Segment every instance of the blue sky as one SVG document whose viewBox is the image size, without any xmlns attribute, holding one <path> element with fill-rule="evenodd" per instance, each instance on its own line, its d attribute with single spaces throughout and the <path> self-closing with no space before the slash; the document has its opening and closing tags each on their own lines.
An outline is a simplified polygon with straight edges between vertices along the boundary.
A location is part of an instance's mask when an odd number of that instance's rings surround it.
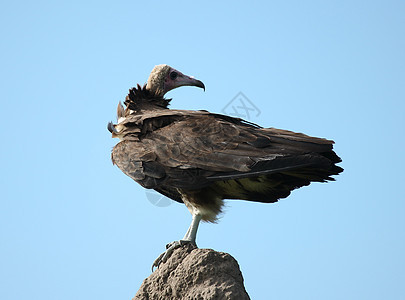
<svg viewBox="0 0 405 300">
<path fill-rule="evenodd" d="M 293 192 L 290 197 L 274 205 L 228 200 L 225 213 L 218 224 L 201 224 L 197 238 L 198 246 L 230 253 L 238 260 L 245 279 L 246 288 L 252 299 L 401 299 L 405 293 L 404 160 L 405 5 L 403 1 L 266 1 L 180 2 L 92 1 L 16 1 L 1 4 L 0 17 L 1 46 L 0 71 L 2 138 L 1 148 L 0 271 L 0 299 L 129 299 L 134 296 L 144 278 L 149 275 L 152 262 L 164 249 L 164 245 L 183 236 L 191 220 L 188 210 L 178 203 L 161 202 L 164 206 L 153 205 L 142 188 L 110 163 L 110 152 L 115 143 L 106 128 L 107 122 L 114 120 L 117 103 L 125 98 L 129 88 L 145 81 L 154 65 L 164 63 L 205 82 L 207 92 L 187 87 L 169 92 L 174 109 L 199 109 L 220 112 L 241 91 L 261 112 L 248 119 L 265 127 L 276 127 L 336 140 L 335 149 L 342 158 L 345 172 L 333 183 L 312 185 Z"/>
</svg>

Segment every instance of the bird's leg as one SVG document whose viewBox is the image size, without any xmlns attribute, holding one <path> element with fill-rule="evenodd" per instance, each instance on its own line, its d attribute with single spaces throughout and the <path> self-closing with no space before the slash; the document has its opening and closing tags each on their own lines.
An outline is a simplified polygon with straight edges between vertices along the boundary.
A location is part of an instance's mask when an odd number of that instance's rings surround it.
<svg viewBox="0 0 405 300">
<path fill-rule="evenodd" d="M 202 216 L 199 214 L 193 214 L 192 219 L 192 221 L 185 235 L 181 241 L 188 243 L 186 242 L 188 242 L 196 246 L 196 236 L 199 224 L 201 220 Z"/>
<path fill-rule="evenodd" d="M 166 245 L 167 250 L 158 257 L 154 262 L 152 266 L 152 272 L 154 267 L 158 267 L 161 263 L 166 262 L 175 249 L 187 244 L 191 244 L 197 247 L 196 242 L 196 236 L 198 228 L 200 222 L 202 217 L 200 214 L 196 213 L 197 214 L 193 214 L 191 224 L 182 240 L 176 241 L 173 242 Z"/>
</svg>

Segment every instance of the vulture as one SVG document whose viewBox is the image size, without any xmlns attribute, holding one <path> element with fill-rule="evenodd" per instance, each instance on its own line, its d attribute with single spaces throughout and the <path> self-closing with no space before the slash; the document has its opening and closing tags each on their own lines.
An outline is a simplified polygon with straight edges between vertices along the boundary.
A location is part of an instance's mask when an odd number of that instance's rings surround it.
<svg viewBox="0 0 405 300">
<path fill-rule="evenodd" d="M 169 109 L 170 100 L 164 97 L 168 91 L 183 86 L 195 86 L 205 90 L 205 86 L 201 81 L 186 75 L 167 65 L 156 65 L 152 71 L 145 85 L 130 89 L 123 106 L 120 102 L 117 111 L 117 124 L 109 123 L 108 128 L 114 138 L 119 138 L 120 142 L 113 148 L 111 156 L 112 162 L 128 176 L 145 188 L 154 190 L 175 201 L 185 204 L 192 216 L 192 222 L 183 239 L 168 244 L 165 251 L 154 262 L 152 268 L 167 260 L 175 248 L 190 243 L 196 246 L 196 234 L 200 221 L 215 222 L 221 212 L 225 199 L 238 199 L 266 203 L 273 203 L 290 195 L 292 190 L 308 185 L 312 182 L 324 182 L 334 180 L 332 176 L 340 173 L 344 170 L 336 164 L 342 161 L 333 150 L 334 141 L 276 128 L 265 128 L 245 120 L 225 115 L 213 113 L 203 110 L 196 111 Z"/>
</svg>

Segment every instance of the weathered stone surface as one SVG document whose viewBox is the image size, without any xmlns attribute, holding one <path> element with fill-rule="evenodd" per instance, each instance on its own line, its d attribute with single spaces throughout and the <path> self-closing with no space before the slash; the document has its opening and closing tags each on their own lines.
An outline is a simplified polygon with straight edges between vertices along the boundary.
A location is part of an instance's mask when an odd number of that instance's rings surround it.
<svg viewBox="0 0 405 300">
<path fill-rule="evenodd" d="M 145 279 L 133 300 L 148 299 L 191 299 L 195 300 L 204 299 L 250 299 L 244 287 L 242 275 L 237 262 L 231 255 L 209 249 L 198 249 L 190 245 L 187 245 L 175 250 L 166 263 L 161 264 L 159 268 L 152 273 L 149 277 Z"/>
</svg>

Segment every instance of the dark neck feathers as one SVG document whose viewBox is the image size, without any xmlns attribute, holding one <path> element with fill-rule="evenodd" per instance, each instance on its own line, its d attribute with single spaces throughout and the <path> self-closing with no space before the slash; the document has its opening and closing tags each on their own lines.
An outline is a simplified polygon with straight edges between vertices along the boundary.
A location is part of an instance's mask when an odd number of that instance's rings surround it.
<svg viewBox="0 0 405 300">
<path fill-rule="evenodd" d="M 128 109 L 136 111 L 155 109 L 167 109 L 171 100 L 172 99 L 166 99 L 161 96 L 157 96 L 147 89 L 145 84 L 142 88 L 138 83 L 137 87 L 130 89 L 128 94 L 124 103 Z"/>
</svg>

